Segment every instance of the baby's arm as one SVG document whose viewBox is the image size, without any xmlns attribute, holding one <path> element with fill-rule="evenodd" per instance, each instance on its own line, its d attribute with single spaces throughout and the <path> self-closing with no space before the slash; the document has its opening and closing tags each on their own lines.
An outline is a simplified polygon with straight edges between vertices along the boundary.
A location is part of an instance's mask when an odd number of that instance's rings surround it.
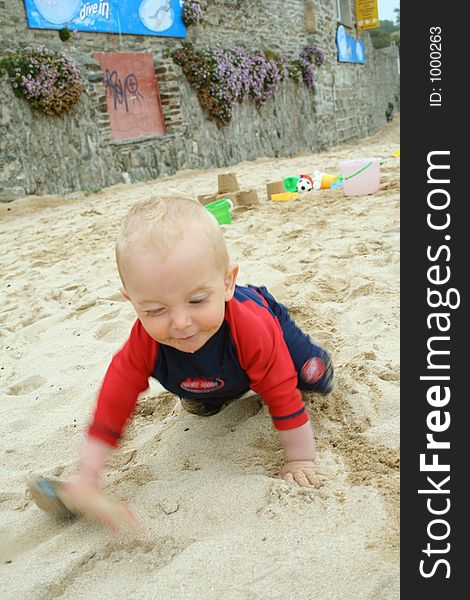
<svg viewBox="0 0 470 600">
<path fill-rule="evenodd" d="M 98 519 L 114 530 L 135 525 L 136 521 L 125 504 L 111 501 L 101 489 L 101 477 L 113 449 L 118 443 L 127 422 L 133 413 L 138 395 L 148 387 L 148 381 L 155 358 L 156 346 L 137 320 L 126 344 L 113 358 L 102 385 L 82 456 L 78 464 L 77 475 L 70 481 L 64 484 L 61 499 L 71 511 Z"/>
<path fill-rule="evenodd" d="M 113 446 L 110 445 L 101 440 L 94 437 L 88 436 L 82 458 L 80 460 L 78 467 L 77 479 L 83 482 L 94 486 L 97 488 L 101 488 L 101 476 L 107 462 L 113 450 Z"/>
<path fill-rule="evenodd" d="M 296 483 L 303 487 L 312 487 L 319 488 L 322 484 L 317 470 L 314 463 L 316 455 L 316 447 L 312 428 L 310 420 L 297 428 L 284 430 L 277 430 L 284 450 L 285 463 L 279 475 L 289 483 Z"/>
<path fill-rule="evenodd" d="M 101 474 L 114 447 L 92 437 L 88 437 L 84 453 L 78 467 L 78 471 L 76 477 L 61 486 L 59 497 L 68 509 L 76 514 L 98 520 L 114 531 L 127 530 L 142 531 L 142 526 L 125 503 L 115 501 L 108 497 L 101 489 Z"/>
<path fill-rule="evenodd" d="M 101 475 L 104 469 L 106 463 L 112 451 L 113 447 L 100 440 L 92 437 L 88 437 L 83 455 L 78 465 L 77 473 L 74 478 L 63 485 L 61 498 L 69 509 L 73 512 L 84 515 L 95 517 L 103 521 L 103 515 L 98 512 L 96 506 L 97 500 L 103 493 L 101 490 Z"/>
<path fill-rule="evenodd" d="M 269 408 L 270 413 L 284 449 L 285 464 L 280 474 L 286 481 L 307 487 L 319 487 L 321 483 L 318 472 L 314 465 L 316 451 L 312 428 L 298 386 L 298 376 L 280 324 L 269 311 L 255 302 L 228 302 L 226 312 L 241 366 L 249 377 L 251 389 L 258 393 Z"/>
</svg>

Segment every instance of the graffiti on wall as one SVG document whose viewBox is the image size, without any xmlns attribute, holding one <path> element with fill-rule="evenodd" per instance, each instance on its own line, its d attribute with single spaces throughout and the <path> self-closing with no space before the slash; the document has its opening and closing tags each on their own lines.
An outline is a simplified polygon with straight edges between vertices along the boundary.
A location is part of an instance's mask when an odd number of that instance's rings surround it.
<svg viewBox="0 0 470 600">
<path fill-rule="evenodd" d="M 129 100 L 131 99 L 140 102 L 144 95 L 138 90 L 139 84 L 138 79 L 134 73 L 129 73 L 125 75 L 124 83 L 121 77 L 120 79 L 117 69 L 110 72 L 107 68 L 105 71 L 104 83 L 108 94 L 108 91 L 114 103 L 114 110 L 117 110 L 118 106 L 124 106 L 127 113 L 129 111 Z"/>
<path fill-rule="evenodd" d="M 66 27 L 71 30 L 95 32 L 100 32 L 177 37 L 186 37 L 186 30 L 182 20 L 183 0 L 100 0 L 88 2 L 81 0 L 25 0 L 25 6 L 29 27 L 43 29 L 60 29 Z"/>
<path fill-rule="evenodd" d="M 106 91 L 106 98 L 107 108 L 110 120 L 111 133 L 113 140 L 127 140 L 157 135 L 163 135 L 165 131 L 160 95 L 154 67 L 152 54 L 102 53 L 94 53 L 93 57 L 99 62 L 104 77 L 103 81 Z"/>
</svg>

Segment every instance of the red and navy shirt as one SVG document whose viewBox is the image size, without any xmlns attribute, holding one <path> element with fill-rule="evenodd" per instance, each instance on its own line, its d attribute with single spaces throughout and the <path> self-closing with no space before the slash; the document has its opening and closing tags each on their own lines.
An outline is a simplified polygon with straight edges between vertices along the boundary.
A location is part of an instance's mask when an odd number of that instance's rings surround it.
<svg viewBox="0 0 470 600">
<path fill-rule="evenodd" d="M 139 394 L 147 389 L 149 377 L 154 377 L 168 390 L 182 398 L 194 400 L 219 399 L 231 399 L 251 389 L 260 395 L 268 408 L 276 428 L 282 430 L 299 427 L 309 420 L 300 392 L 297 388 L 298 377 L 280 325 L 264 298 L 252 288 L 236 286 L 234 296 L 226 305 L 224 321 L 219 329 L 202 348 L 193 353 L 186 353 L 159 343 L 150 337 L 139 320 L 135 322 L 129 338 L 123 347 L 113 358 L 105 376 L 99 395 L 89 434 L 111 445 L 117 445 L 128 420 L 133 413 Z"/>
</svg>

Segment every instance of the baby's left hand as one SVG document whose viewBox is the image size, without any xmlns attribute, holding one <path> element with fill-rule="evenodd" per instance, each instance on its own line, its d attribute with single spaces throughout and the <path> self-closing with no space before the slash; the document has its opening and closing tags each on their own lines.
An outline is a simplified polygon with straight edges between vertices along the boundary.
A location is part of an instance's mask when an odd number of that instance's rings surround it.
<svg viewBox="0 0 470 600">
<path fill-rule="evenodd" d="M 295 483 L 302 487 L 308 487 L 319 488 L 323 483 L 322 477 L 324 474 L 318 470 L 313 461 L 305 460 L 301 461 L 290 461 L 285 464 L 281 470 L 280 475 L 284 480 L 291 484 Z"/>
<path fill-rule="evenodd" d="M 125 503 L 114 500 L 104 493 L 98 486 L 76 478 L 75 480 L 64 482 L 57 488 L 57 493 L 61 501 L 69 510 L 77 515 L 99 520 L 115 533 L 122 532 L 134 533 L 141 535 L 145 533 L 145 528 Z"/>
</svg>

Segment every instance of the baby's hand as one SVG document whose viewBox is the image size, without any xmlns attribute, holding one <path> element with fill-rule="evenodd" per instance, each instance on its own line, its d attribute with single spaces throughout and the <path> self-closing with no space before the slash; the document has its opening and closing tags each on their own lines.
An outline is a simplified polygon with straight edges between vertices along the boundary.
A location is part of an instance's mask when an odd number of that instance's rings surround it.
<svg viewBox="0 0 470 600">
<path fill-rule="evenodd" d="M 114 532 L 125 531 L 137 533 L 143 533 L 144 529 L 142 525 L 136 517 L 125 503 L 115 501 L 110 498 L 96 485 L 79 479 L 76 479 L 69 482 L 63 483 L 57 491 L 60 499 L 67 508 L 75 514 L 99 520 Z"/>
<path fill-rule="evenodd" d="M 297 484 L 302 487 L 308 487 L 319 488 L 323 483 L 322 477 L 323 473 L 318 470 L 313 461 L 305 460 L 301 460 L 297 461 L 288 461 L 282 468 L 280 474 L 281 478 L 291 484 Z"/>
</svg>

